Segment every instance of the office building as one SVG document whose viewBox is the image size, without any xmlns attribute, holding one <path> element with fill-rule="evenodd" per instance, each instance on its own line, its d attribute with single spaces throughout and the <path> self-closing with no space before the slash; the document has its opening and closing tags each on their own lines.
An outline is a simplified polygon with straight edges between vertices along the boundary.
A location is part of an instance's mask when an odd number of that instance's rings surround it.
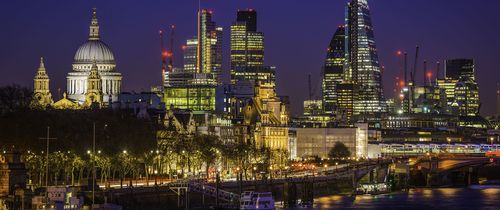
<svg viewBox="0 0 500 210">
<path fill-rule="evenodd" d="M 337 109 L 336 116 L 337 122 L 345 124 L 351 124 L 354 113 L 354 105 L 357 100 L 358 94 L 358 85 L 354 83 L 349 83 L 341 83 L 336 85 L 337 105 Z"/>
<path fill-rule="evenodd" d="M 253 80 L 261 78 L 261 74 L 265 74 L 272 71 L 274 83 L 274 71 L 275 67 L 264 67 L 264 34 L 257 31 L 257 15 L 256 10 L 239 10 L 237 13 L 237 21 L 231 25 L 231 58 L 230 62 L 231 68 L 230 72 L 231 74 L 231 84 L 235 84 L 239 81 L 246 80 Z M 267 79 L 271 79 L 268 76 Z"/>
<path fill-rule="evenodd" d="M 275 84 L 276 80 L 276 67 L 274 66 L 235 66 L 234 71 L 232 77 L 232 84 L 234 85 L 240 82 L 249 82 L 253 84 L 262 83 L 260 84 L 270 83 Z"/>
<path fill-rule="evenodd" d="M 445 79 L 437 79 L 437 85 L 444 93 L 443 99 L 445 99 L 446 106 L 444 110 L 446 113 L 463 116 L 478 116 L 480 107 L 479 88 L 475 78 L 474 59 L 450 59 L 446 60 L 445 73 Z"/>
<path fill-rule="evenodd" d="M 337 29 L 327 49 L 327 54 L 325 64 L 323 68 L 322 81 L 322 100 L 324 112 L 327 113 L 332 114 L 337 111 L 338 105 L 336 87 L 339 84 L 349 78 L 345 78 L 344 70 L 345 60 L 345 27 L 340 25 Z"/>
<path fill-rule="evenodd" d="M 196 37 L 195 38 L 187 39 L 185 46 L 183 48 L 184 56 L 183 54 L 184 67 L 184 71 L 186 72 L 195 73 L 199 71 L 198 67 L 197 66 L 197 55 L 198 41 Z"/>
<path fill-rule="evenodd" d="M 347 7 L 346 27 L 347 65 L 345 71 L 346 77 L 359 85 L 358 98 L 354 104 L 354 114 L 371 114 L 385 111 L 385 105 L 383 96 L 382 79 L 381 71 L 377 53 L 372 22 L 367 0 L 351 0 Z"/>
<path fill-rule="evenodd" d="M 193 75 L 192 79 L 187 80 L 187 84 L 183 84 L 179 86 L 174 86 L 165 88 L 164 93 L 164 97 L 166 107 L 181 109 L 189 109 L 195 111 L 214 111 L 216 108 L 216 85 L 217 85 L 213 79 L 206 77 L 210 74 L 189 74 L 185 76 Z"/>
<path fill-rule="evenodd" d="M 475 81 L 475 75 L 474 60 L 472 59 L 451 59 L 445 61 L 445 77 L 449 79 L 453 79 L 457 80 L 464 77 L 467 77 Z"/>
<path fill-rule="evenodd" d="M 467 77 L 463 77 L 455 84 L 455 102 L 452 106 L 457 106 L 456 114 L 463 116 L 478 116 L 479 114 L 480 103 L 479 96 L 479 89 L 477 83 L 472 80 L 471 78 Z"/>
<path fill-rule="evenodd" d="M 218 83 L 222 83 L 221 72 L 222 74 L 222 40 L 223 30 L 221 27 L 217 27 L 215 22 L 211 20 L 213 12 L 206 9 L 202 9 L 198 15 L 198 36 L 197 45 L 198 43 L 197 52 L 197 66 L 199 73 L 207 74 L 207 79 L 214 79 Z"/>
</svg>

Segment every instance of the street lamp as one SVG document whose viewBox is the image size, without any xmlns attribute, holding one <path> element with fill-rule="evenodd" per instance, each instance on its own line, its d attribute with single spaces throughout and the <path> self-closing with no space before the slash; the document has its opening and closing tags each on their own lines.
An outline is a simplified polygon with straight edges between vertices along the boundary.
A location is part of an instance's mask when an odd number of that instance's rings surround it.
<svg viewBox="0 0 500 210">
<path fill-rule="evenodd" d="M 491 145 L 493 145 L 494 139 L 494 137 L 490 137 Z"/>
<path fill-rule="evenodd" d="M 155 178 L 155 187 L 157 184 L 157 177 L 158 171 L 156 170 L 154 170 Z"/>
</svg>

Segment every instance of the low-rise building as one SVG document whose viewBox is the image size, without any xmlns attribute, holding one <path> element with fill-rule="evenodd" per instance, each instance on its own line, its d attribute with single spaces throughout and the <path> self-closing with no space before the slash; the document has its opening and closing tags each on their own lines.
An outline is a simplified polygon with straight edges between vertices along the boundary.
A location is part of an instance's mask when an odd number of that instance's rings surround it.
<svg viewBox="0 0 500 210">
<path fill-rule="evenodd" d="M 334 146 L 336 142 L 340 142 L 347 146 L 353 157 L 367 157 L 368 153 L 367 149 L 368 141 L 368 126 L 365 122 L 364 124 L 357 124 L 353 127 L 325 128 L 293 128 L 296 134 L 295 151 L 289 152 L 297 155 L 293 158 L 305 158 L 313 156 L 317 156 L 321 158 L 328 158 L 328 153 Z"/>
</svg>

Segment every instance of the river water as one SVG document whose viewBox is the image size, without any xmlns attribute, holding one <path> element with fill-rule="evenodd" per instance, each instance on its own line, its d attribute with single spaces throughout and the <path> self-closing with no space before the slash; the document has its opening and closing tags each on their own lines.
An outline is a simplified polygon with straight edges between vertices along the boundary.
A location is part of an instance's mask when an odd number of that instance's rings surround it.
<svg viewBox="0 0 500 210">
<path fill-rule="evenodd" d="M 306 209 L 371 209 L 389 210 L 393 209 L 416 210 L 500 210 L 500 189 L 479 189 L 457 188 L 441 188 L 439 189 L 413 189 L 408 192 L 401 192 L 383 195 L 379 195 L 373 196 L 369 195 L 365 195 L 353 197 L 343 196 L 332 196 L 322 197 L 315 200 L 313 208 Z M 304 209 L 306 208 L 290 208 L 287 210 L 298 209 Z"/>
</svg>

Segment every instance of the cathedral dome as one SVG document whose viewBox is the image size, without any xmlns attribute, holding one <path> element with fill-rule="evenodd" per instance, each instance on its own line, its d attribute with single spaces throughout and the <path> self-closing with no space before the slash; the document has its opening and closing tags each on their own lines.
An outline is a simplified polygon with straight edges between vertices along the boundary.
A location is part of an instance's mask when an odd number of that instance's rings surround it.
<svg viewBox="0 0 500 210">
<path fill-rule="evenodd" d="M 75 71 L 82 71 L 89 72 L 91 68 L 93 63 L 96 63 L 99 71 L 114 71 L 116 66 L 113 53 L 109 46 L 100 40 L 99 26 L 97 18 L 95 7 L 92 12 L 92 17 L 89 29 L 89 36 L 88 40 L 79 47 L 74 56 L 73 69 Z"/>
<path fill-rule="evenodd" d="M 90 64 L 95 61 L 98 64 L 115 64 L 114 56 L 110 48 L 103 42 L 99 40 L 88 40 L 82 45 L 78 49 L 75 54 L 74 59 L 74 64 Z"/>
</svg>

